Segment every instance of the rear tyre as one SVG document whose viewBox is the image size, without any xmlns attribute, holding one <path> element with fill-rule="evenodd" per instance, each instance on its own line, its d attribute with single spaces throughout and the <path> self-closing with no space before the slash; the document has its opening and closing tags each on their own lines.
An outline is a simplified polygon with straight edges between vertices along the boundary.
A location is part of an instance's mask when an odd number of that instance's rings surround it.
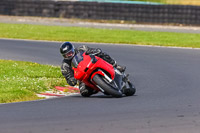
<svg viewBox="0 0 200 133">
<path fill-rule="evenodd" d="M 122 93 L 123 92 L 119 91 L 119 89 L 112 86 L 105 81 L 104 77 L 101 76 L 97 74 L 93 77 L 93 80 L 98 86 L 104 90 L 106 94 L 109 94 L 113 96 L 114 97 L 118 98 L 122 97 Z"/>
<path fill-rule="evenodd" d="M 131 96 L 135 94 L 136 90 L 135 88 L 128 88 L 124 89 L 124 94 L 127 96 Z"/>
<path fill-rule="evenodd" d="M 134 85 L 129 81 L 128 80 L 129 88 L 125 88 L 123 93 L 127 96 L 131 96 L 135 94 L 136 93 L 136 89 Z"/>
</svg>

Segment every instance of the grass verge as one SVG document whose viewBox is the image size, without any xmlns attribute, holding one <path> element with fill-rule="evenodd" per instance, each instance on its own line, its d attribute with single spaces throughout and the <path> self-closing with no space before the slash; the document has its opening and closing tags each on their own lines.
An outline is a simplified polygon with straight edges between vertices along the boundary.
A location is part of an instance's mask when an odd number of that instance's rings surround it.
<svg viewBox="0 0 200 133">
<path fill-rule="evenodd" d="M 0 37 L 5 38 L 29 39 L 38 40 L 64 41 L 85 42 L 109 43 L 119 43 L 134 44 L 149 45 L 166 46 L 187 47 L 200 48 L 200 34 L 179 33 L 163 32 L 156 32 L 142 31 L 128 30 L 106 29 L 86 28 L 76 27 L 72 27 L 50 26 L 37 25 L 21 24 L 10 24 L 0 23 Z"/>
<path fill-rule="evenodd" d="M 6 103 L 13 102 L 26 101 L 40 99 L 34 94 L 41 92 L 51 89 L 53 89 L 55 85 L 59 85 L 62 86 L 66 84 L 66 82 L 63 77 L 60 71 L 60 68 L 55 66 L 43 65 L 35 63 L 29 62 L 16 61 L 6 60 L 0 60 L 0 73 L 1 71 L 0 78 L 0 103 Z"/>
</svg>

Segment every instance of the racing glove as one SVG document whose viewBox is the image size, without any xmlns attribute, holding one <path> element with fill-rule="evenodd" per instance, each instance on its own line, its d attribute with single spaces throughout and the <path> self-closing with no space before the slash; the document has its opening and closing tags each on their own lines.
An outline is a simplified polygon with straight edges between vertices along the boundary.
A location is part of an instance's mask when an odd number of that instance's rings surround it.
<svg viewBox="0 0 200 133">
<path fill-rule="evenodd" d="M 97 55 L 101 53 L 103 51 L 99 48 L 90 48 L 86 51 L 86 55 L 92 54 L 93 55 Z"/>
<path fill-rule="evenodd" d="M 72 77 L 68 79 L 68 84 L 71 86 L 75 86 L 77 84 L 77 80 L 73 77 Z"/>
</svg>

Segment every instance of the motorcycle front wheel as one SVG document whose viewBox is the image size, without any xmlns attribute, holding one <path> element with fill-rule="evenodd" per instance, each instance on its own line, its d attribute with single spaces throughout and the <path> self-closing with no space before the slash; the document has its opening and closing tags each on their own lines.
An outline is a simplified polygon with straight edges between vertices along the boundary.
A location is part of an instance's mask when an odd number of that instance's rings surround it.
<svg viewBox="0 0 200 133">
<path fill-rule="evenodd" d="M 99 87 L 105 91 L 105 93 L 112 95 L 114 97 L 118 98 L 122 97 L 122 93 L 123 92 L 119 91 L 119 89 L 112 86 L 107 82 L 106 82 L 104 77 L 100 75 L 96 74 L 93 78 L 93 80 Z"/>
</svg>

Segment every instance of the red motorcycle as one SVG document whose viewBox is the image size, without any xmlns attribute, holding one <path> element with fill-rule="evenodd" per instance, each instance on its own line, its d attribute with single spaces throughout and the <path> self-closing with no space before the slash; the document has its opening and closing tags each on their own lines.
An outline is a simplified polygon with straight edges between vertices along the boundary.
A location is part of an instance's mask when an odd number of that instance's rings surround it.
<svg viewBox="0 0 200 133">
<path fill-rule="evenodd" d="M 127 96 L 131 96 L 135 94 L 136 90 L 133 84 L 129 81 L 128 76 L 124 72 L 122 73 L 111 65 L 99 57 L 98 57 L 94 55 L 87 55 L 84 53 L 79 52 L 75 55 L 72 60 L 72 67 L 74 71 L 74 77 L 78 80 L 85 83 L 88 86 L 93 89 L 97 91 L 101 91 L 103 93 L 107 95 L 111 95 L 114 97 L 122 97 L 124 93 Z"/>
</svg>

